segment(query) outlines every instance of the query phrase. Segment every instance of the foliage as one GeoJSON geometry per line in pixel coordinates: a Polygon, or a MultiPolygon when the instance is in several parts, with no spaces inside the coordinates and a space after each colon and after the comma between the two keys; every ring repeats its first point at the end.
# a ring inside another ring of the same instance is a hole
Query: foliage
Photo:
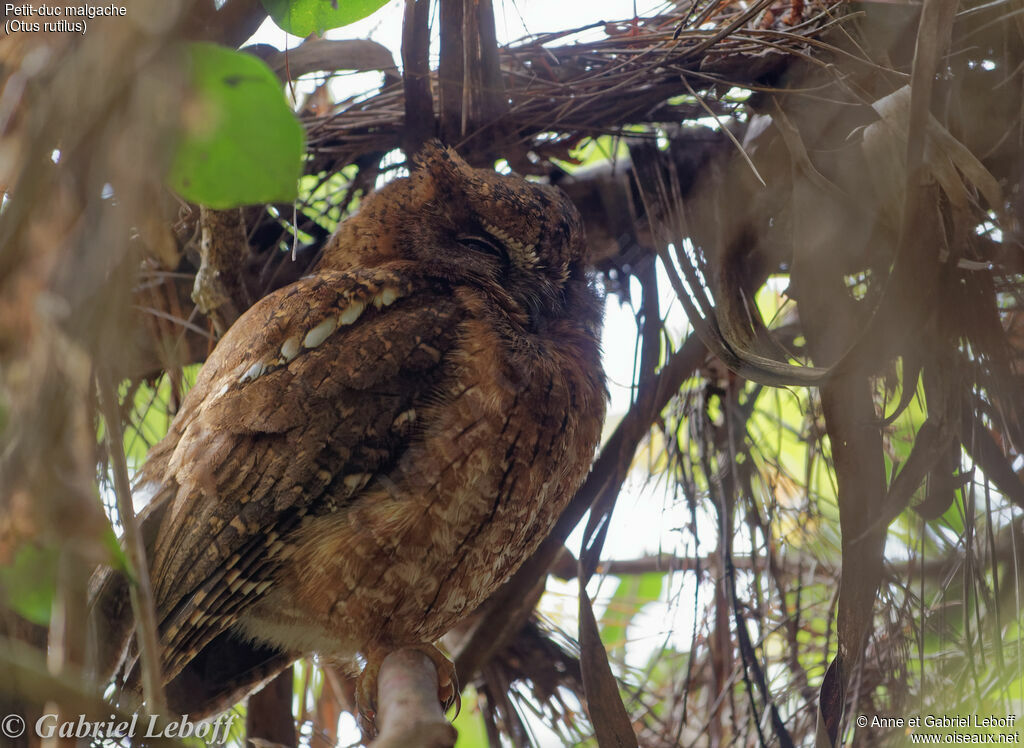
{"type": "Polygon", "coordinates": [[[286,103],[278,80],[263,62],[250,55],[208,43],[195,43],[188,46],[192,93],[183,106],[181,139],[168,177],[170,186],[186,199],[215,208],[225,208],[252,203],[290,201],[296,197],[296,182],[301,173],[304,148],[304,132],[286,103]]]}
{"type": "Polygon", "coordinates": [[[328,2],[321,0],[261,0],[262,4],[278,26],[295,36],[304,37],[314,33],[322,34],[327,30],[344,26],[367,16],[386,4],[388,0],[335,0],[328,2]]]}
{"type": "Polygon", "coordinates": [[[0,567],[0,589],[3,593],[5,603],[20,615],[36,624],[45,626],[49,623],[52,603],[56,589],[56,580],[58,553],[53,548],[40,548],[26,544],[20,548],[11,565],[0,567]]]}

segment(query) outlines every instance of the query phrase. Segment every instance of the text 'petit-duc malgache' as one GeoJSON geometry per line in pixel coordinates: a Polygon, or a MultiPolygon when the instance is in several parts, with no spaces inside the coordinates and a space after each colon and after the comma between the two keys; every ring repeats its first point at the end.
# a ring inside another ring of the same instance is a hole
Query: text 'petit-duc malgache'
{"type": "Polygon", "coordinates": [[[102,17],[127,16],[127,6],[108,5],[104,6],[79,5],[75,6],[41,5],[6,3],[5,8],[6,15],[22,16],[61,17],[59,16],[90,18],[102,17]]]}

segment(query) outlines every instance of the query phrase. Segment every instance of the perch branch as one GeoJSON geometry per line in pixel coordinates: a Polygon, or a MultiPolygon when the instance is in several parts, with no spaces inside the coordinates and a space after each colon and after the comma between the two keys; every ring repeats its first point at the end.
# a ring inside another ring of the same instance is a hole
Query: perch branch
{"type": "Polygon", "coordinates": [[[371,748],[397,748],[414,745],[423,748],[451,748],[455,743],[457,732],[447,720],[441,708],[437,693],[438,675],[434,665],[426,655],[415,649],[403,649],[389,654],[382,662],[378,678],[378,701],[377,724],[380,733],[371,748]]]}

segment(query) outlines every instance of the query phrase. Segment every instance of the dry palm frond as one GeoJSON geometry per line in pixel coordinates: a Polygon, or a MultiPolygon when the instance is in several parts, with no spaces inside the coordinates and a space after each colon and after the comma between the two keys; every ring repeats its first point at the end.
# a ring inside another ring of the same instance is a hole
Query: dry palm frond
{"type": "MultiPolygon", "coordinates": [[[[604,24],[605,39],[560,45],[556,43],[593,27],[534,36],[500,49],[500,61],[508,107],[497,124],[506,137],[501,150],[513,167],[525,171],[532,170],[525,151],[530,150],[541,156],[567,157],[567,149],[584,136],[622,132],[629,124],[690,122],[708,116],[708,110],[725,117],[736,105],[705,93],[734,86],[758,86],[783,69],[792,57],[804,57],[827,46],[816,38],[837,20],[831,16],[832,0],[798,3],[800,14],[791,14],[789,25],[779,19],[765,17],[774,3],[763,0],[742,10],[739,3],[712,4],[706,17],[664,16],[636,19],[618,24],[604,24]],[[703,98],[686,97],[680,78],[690,79],[703,98]]],[[[314,171],[335,171],[365,152],[386,152],[400,146],[404,115],[402,86],[395,84],[368,98],[340,105],[333,115],[307,121],[314,171]]],[[[475,134],[463,133],[468,141],[475,134]]]]}

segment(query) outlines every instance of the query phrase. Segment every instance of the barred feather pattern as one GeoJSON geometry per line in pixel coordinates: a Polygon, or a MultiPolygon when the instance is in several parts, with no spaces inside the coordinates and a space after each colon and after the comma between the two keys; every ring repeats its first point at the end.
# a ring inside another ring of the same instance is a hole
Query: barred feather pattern
{"type": "MultiPolygon", "coordinates": [[[[542,540],[589,470],[604,419],[605,388],[599,353],[600,302],[584,271],[585,247],[579,214],[560,190],[467,166],[452,150],[431,144],[410,177],[396,180],[365,200],[360,213],[340,226],[313,274],[260,300],[233,325],[209,357],[164,440],[152,449],[141,478],[157,487],[155,502],[143,515],[161,635],[163,676],[169,684],[220,680],[171,706],[196,714],[211,713],[267,675],[267,666],[312,653],[347,662],[358,654],[432,642],[472,611],[517,568],[542,540]],[[238,659],[237,674],[225,657],[238,659]]],[[[94,611],[125,614],[126,584],[110,571],[95,582],[94,611]]],[[[127,627],[107,621],[107,627],[127,637],[127,627]]],[[[123,647],[112,646],[107,659],[120,657],[123,647]]]]}

